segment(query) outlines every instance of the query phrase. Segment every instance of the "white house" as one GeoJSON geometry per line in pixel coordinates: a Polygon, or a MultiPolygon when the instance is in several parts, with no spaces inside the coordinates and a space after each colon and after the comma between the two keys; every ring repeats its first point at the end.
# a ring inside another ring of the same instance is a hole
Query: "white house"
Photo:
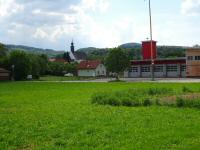
{"type": "Polygon", "coordinates": [[[78,66],[78,76],[85,77],[93,77],[102,76],[106,76],[106,68],[101,61],[97,60],[93,60],[95,61],[81,61],[79,65],[78,66]]]}

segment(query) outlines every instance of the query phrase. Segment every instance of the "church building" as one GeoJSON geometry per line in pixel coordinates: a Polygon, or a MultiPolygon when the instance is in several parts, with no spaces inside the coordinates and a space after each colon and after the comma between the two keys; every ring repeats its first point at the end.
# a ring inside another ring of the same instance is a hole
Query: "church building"
{"type": "Polygon", "coordinates": [[[85,53],[80,51],[75,51],[75,48],[73,40],[72,40],[70,48],[70,51],[69,51],[65,53],[64,54],[64,59],[68,61],[69,63],[72,62],[78,62],[78,63],[84,60],[86,60],[86,56],[87,57],[85,53]]]}

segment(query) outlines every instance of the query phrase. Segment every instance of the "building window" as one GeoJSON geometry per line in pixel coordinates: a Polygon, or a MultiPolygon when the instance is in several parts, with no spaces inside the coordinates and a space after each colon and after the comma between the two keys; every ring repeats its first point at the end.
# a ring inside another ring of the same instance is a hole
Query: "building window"
{"type": "Polygon", "coordinates": [[[177,65],[168,65],[167,68],[167,72],[177,72],[178,68],[177,65]]]}
{"type": "Polygon", "coordinates": [[[189,60],[193,60],[193,56],[188,56],[187,59],[189,60]]]}
{"type": "Polygon", "coordinates": [[[150,66],[143,66],[142,68],[142,72],[150,72],[150,66]]]}
{"type": "Polygon", "coordinates": [[[195,60],[200,60],[200,56],[195,56],[195,60]]]}
{"type": "Polygon", "coordinates": [[[184,65],[181,66],[181,71],[184,72],[186,71],[186,66],[184,65]]]}
{"type": "Polygon", "coordinates": [[[155,66],[154,68],[154,72],[163,72],[163,66],[155,66]]]}
{"type": "Polygon", "coordinates": [[[138,67],[131,67],[129,71],[130,72],[138,72],[138,67]]]}

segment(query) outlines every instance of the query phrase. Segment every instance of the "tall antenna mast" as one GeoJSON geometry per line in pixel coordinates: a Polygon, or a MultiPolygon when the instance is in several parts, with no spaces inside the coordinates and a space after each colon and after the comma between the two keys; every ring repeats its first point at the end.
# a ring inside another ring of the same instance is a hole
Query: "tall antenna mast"
{"type": "Polygon", "coordinates": [[[151,42],[150,40],[151,44],[151,76],[153,82],[154,80],[154,65],[153,50],[153,43],[152,39],[153,41],[152,27],[152,21],[151,6],[151,0],[149,0],[149,11],[150,25],[150,38],[151,42]]]}

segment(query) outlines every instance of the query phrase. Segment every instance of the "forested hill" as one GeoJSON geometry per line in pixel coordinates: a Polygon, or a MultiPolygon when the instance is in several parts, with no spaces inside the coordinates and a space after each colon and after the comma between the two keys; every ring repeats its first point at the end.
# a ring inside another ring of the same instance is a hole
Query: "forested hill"
{"type": "MultiPolygon", "coordinates": [[[[172,58],[181,57],[185,57],[185,52],[187,48],[188,47],[178,46],[158,46],[157,49],[158,53],[158,57],[161,58],[172,58]]],[[[104,59],[106,56],[109,50],[110,49],[100,48],[102,49],[92,47],[88,47],[88,48],[79,49],[78,51],[85,52],[87,55],[88,59],[104,59]]],[[[126,50],[129,55],[130,59],[140,59],[142,58],[141,45],[142,44],[136,43],[128,43],[118,46],[126,50]]]]}
{"type": "MultiPolygon", "coordinates": [[[[184,57],[185,55],[185,50],[187,49],[186,47],[178,46],[158,46],[158,57],[161,58],[167,58],[184,57]]],[[[63,51],[58,51],[51,49],[45,49],[32,47],[20,45],[6,45],[7,47],[10,51],[17,50],[23,50],[32,53],[47,54],[48,56],[49,57],[53,57],[60,56],[65,52],[63,51]]],[[[109,50],[108,48],[101,48],[89,47],[87,48],[83,48],[76,50],[78,51],[86,54],[87,58],[87,59],[91,60],[98,59],[104,60],[109,50]]],[[[126,50],[129,55],[130,59],[141,59],[142,55],[141,54],[141,44],[137,43],[128,43],[118,46],[126,50]]]]}
{"type": "Polygon", "coordinates": [[[64,51],[58,51],[51,49],[45,49],[32,47],[28,46],[18,45],[6,45],[6,46],[10,51],[17,50],[22,50],[27,52],[41,54],[45,54],[49,57],[54,57],[56,56],[64,53],[64,51]]]}

